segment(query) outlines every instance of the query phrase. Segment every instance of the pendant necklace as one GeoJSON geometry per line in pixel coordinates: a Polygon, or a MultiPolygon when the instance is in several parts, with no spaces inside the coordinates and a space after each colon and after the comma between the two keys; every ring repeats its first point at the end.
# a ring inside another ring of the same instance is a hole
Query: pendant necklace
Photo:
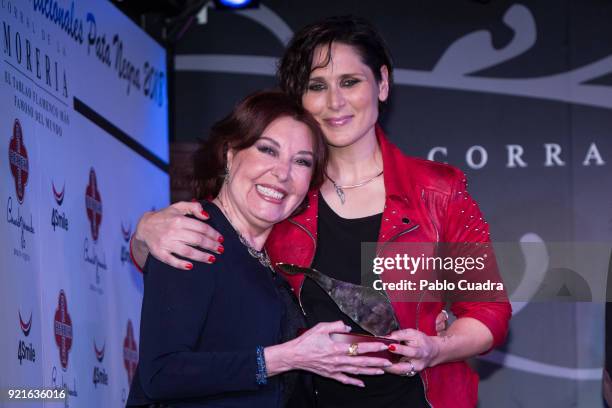
{"type": "Polygon", "coordinates": [[[383,169],[379,173],[374,176],[356,184],[348,185],[339,185],[325,172],[325,176],[331,181],[340,200],[341,204],[345,204],[346,200],[344,189],[351,189],[360,187],[365,185],[371,182],[383,174],[383,169]]]}
{"type": "Polygon", "coordinates": [[[267,253],[265,249],[259,250],[255,249],[233,224],[228,214],[228,212],[223,202],[219,197],[215,197],[221,205],[223,213],[225,214],[226,218],[230,224],[237,234],[240,241],[246,248],[250,256],[258,260],[263,266],[267,268],[271,268],[271,262],[267,253]]]}

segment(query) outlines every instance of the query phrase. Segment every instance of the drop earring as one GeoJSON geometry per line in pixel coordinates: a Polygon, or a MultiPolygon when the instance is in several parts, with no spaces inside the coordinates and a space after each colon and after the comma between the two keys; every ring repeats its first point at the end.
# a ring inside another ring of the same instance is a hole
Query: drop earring
{"type": "Polygon", "coordinates": [[[229,184],[230,178],[229,169],[227,165],[226,165],[225,169],[224,178],[224,182],[226,185],[229,184]]]}

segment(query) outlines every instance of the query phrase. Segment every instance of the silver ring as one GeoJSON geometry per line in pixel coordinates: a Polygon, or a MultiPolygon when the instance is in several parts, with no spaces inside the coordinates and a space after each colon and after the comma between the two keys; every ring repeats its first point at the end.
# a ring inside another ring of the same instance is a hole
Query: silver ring
{"type": "Polygon", "coordinates": [[[405,374],[405,376],[412,377],[414,377],[417,373],[415,369],[415,368],[414,364],[410,361],[409,362],[411,366],[411,370],[405,374]]]}

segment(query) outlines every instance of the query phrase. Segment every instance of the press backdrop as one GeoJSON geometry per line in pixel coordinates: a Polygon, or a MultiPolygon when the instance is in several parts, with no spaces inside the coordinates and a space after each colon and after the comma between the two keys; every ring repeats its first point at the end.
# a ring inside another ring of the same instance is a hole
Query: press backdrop
{"type": "Polygon", "coordinates": [[[3,215],[0,224],[0,407],[123,407],[138,358],[139,320],[143,278],[129,262],[128,242],[139,216],[145,211],[169,204],[168,161],[168,123],[166,51],[106,0],[60,1],[20,0],[0,0],[0,203],[3,215]],[[64,404],[36,401],[24,402],[8,401],[7,389],[67,388],[70,397],[64,404]]]}

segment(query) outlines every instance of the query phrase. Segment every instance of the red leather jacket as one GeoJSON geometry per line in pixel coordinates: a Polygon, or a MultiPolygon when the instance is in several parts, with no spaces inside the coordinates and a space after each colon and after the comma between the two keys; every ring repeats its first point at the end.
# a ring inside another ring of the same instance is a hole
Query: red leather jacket
{"type": "MultiPolygon", "coordinates": [[[[386,198],[378,242],[489,242],[488,225],[483,219],[478,206],[466,191],[466,180],[463,173],[452,166],[405,156],[399,149],[388,141],[381,129],[377,126],[376,133],[382,153],[386,198]]],[[[317,241],[318,190],[308,192],[309,205],[304,212],[275,226],[267,241],[266,248],[273,262],[282,262],[310,266],[314,258],[317,241]]],[[[450,408],[473,407],[477,404],[478,392],[478,377],[465,362],[452,362],[425,369],[420,373],[429,405],[436,408],[450,408]]],[[[499,302],[456,302],[451,305],[452,312],[458,317],[469,317],[477,319],[487,326],[493,335],[493,347],[500,345],[505,339],[511,314],[511,308],[504,293],[499,302]]],[[[401,328],[416,328],[429,335],[435,335],[435,318],[445,305],[441,302],[403,302],[392,302],[401,328]]],[[[287,277],[299,300],[303,280],[303,275],[287,277]]]]}

